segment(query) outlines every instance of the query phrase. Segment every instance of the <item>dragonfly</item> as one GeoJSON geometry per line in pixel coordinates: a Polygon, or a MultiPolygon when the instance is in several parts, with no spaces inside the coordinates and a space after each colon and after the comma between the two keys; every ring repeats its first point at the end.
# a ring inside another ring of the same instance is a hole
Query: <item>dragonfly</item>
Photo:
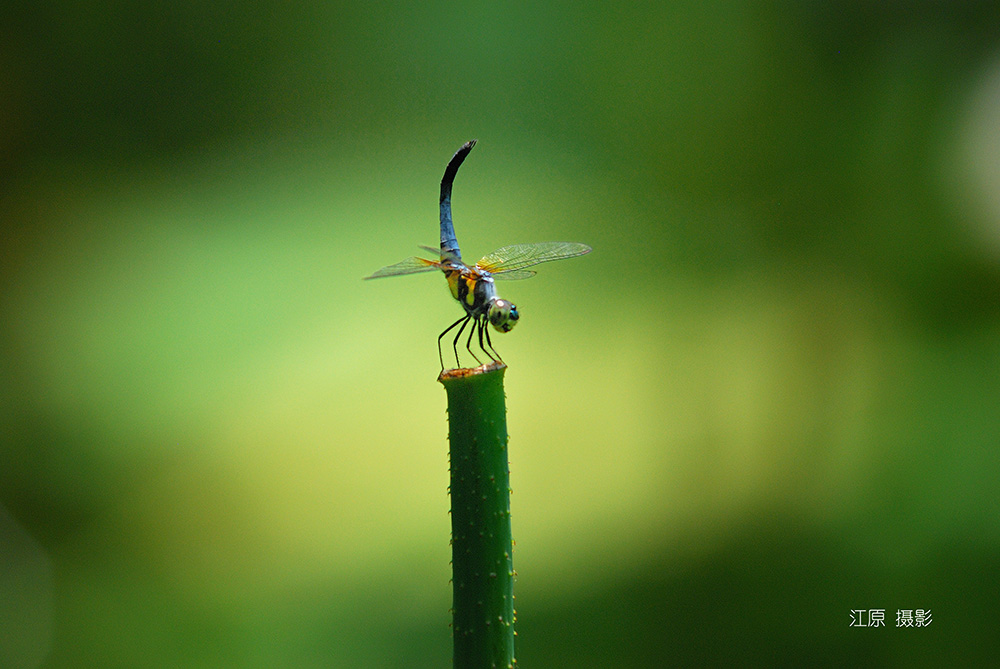
{"type": "Polygon", "coordinates": [[[536,274],[530,267],[547,262],[584,255],[593,251],[588,245],[574,242],[545,242],[505,246],[483,257],[471,267],[463,262],[452,221],[451,198],[453,182],[459,168],[477,142],[473,139],[463,145],[454,155],[447,166],[441,183],[440,200],[440,249],[420,245],[423,250],[439,254],[439,261],[415,257],[381,268],[364,279],[372,279],[440,270],[444,273],[452,295],[464,307],[465,314],[442,332],[438,338],[438,349],[442,372],[444,365],[441,343],[444,336],[457,327],[453,347],[456,363],[460,367],[458,345],[464,331],[471,322],[465,348],[479,364],[484,364],[472,349],[473,336],[477,335],[479,348],[494,363],[502,363],[500,356],[493,347],[487,325],[502,333],[510,332],[520,319],[519,311],[513,303],[498,296],[494,279],[527,279],[536,274]]]}

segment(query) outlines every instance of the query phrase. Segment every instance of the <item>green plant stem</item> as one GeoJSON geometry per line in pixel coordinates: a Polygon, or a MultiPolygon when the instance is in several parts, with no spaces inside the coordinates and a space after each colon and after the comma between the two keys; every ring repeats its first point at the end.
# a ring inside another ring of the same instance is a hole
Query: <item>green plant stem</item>
{"type": "Polygon", "coordinates": [[[474,369],[449,370],[439,377],[447,392],[450,448],[450,490],[452,510],[453,621],[454,667],[458,669],[477,669],[515,666],[512,548],[509,497],[509,469],[507,449],[506,412],[503,386],[504,364],[495,364],[474,369]]]}

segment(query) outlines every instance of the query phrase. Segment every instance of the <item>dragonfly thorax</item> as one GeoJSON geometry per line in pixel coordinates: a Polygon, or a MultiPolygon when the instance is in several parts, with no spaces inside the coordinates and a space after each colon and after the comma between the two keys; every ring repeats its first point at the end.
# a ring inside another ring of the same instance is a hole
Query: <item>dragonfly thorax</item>
{"type": "Polygon", "coordinates": [[[494,280],[490,272],[477,268],[460,267],[450,266],[445,272],[454,298],[461,303],[468,314],[475,318],[486,317],[498,332],[509,332],[520,317],[514,304],[497,296],[494,280]]]}

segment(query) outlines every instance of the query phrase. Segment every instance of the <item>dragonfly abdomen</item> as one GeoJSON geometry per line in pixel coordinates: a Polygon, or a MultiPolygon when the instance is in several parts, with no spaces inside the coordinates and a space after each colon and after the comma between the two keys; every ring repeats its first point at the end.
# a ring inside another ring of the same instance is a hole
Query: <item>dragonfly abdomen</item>
{"type": "Polygon", "coordinates": [[[451,197],[453,182],[459,168],[466,157],[475,145],[476,140],[471,140],[462,146],[450,160],[441,183],[440,200],[440,245],[442,262],[449,260],[461,262],[461,255],[453,226],[451,206],[451,197]]]}

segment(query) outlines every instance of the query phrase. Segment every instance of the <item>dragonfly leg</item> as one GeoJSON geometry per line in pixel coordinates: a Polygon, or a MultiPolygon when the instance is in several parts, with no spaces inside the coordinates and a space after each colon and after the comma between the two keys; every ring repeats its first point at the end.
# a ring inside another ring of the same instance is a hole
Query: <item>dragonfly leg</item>
{"type": "Polygon", "coordinates": [[[476,329],[478,334],[478,341],[480,349],[484,351],[490,358],[491,360],[495,361],[492,355],[486,350],[484,346],[483,337],[484,321],[477,319],[476,325],[476,329]]]}
{"type": "MultiPolygon", "coordinates": [[[[470,330],[469,337],[468,336],[466,347],[469,352],[476,361],[477,363],[482,364],[481,360],[472,352],[471,345],[472,338],[476,330],[480,323],[480,318],[476,317],[474,320],[475,324],[470,330]]],[[[457,359],[457,345],[458,337],[457,335],[455,340],[456,348],[456,361],[457,359]]],[[[461,328],[458,335],[461,336],[461,328]]]]}
{"type": "MultiPolygon", "coordinates": [[[[441,346],[441,341],[445,334],[446,334],[461,323],[465,323],[461,327],[464,328],[471,316],[467,315],[455,322],[439,335],[438,341],[439,357],[442,371],[444,370],[443,357],[441,346]]],[[[456,363],[458,363],[457,352],[457,348],[455,352],[456,358],[456,363]]],[[[459,331],[459,337],[461,333],[461,328],[459,331]]],[[[458,364],[459,368],[460,364],[458,364]]],[[[457,343],[457,336],[456,341],[457,343]]]]}
{"type": "MultiPolygon", "coordinates": [[[[489,349],[487,352],[488,353],[492,352],[491,357],[494,361],[502,362],[502,360],[497,352],[496,352],[491,343],[489,329],[484,321],[482,329],[485,333],[486,342],[489,349]]],[[[480,344],[482,347],[482,334],[480,337],[480,344]]]]}
{"type": "Polygon", "coordinates": [[[485,318],[477,322],[478,339],[480,348],[482,350],[488,355],[493,362],[498,362],[498,360],[495,356],[495,351],[491,352],[484,344],[483,336],[485,330],[488,339],[487,319],[485,318]]]}

